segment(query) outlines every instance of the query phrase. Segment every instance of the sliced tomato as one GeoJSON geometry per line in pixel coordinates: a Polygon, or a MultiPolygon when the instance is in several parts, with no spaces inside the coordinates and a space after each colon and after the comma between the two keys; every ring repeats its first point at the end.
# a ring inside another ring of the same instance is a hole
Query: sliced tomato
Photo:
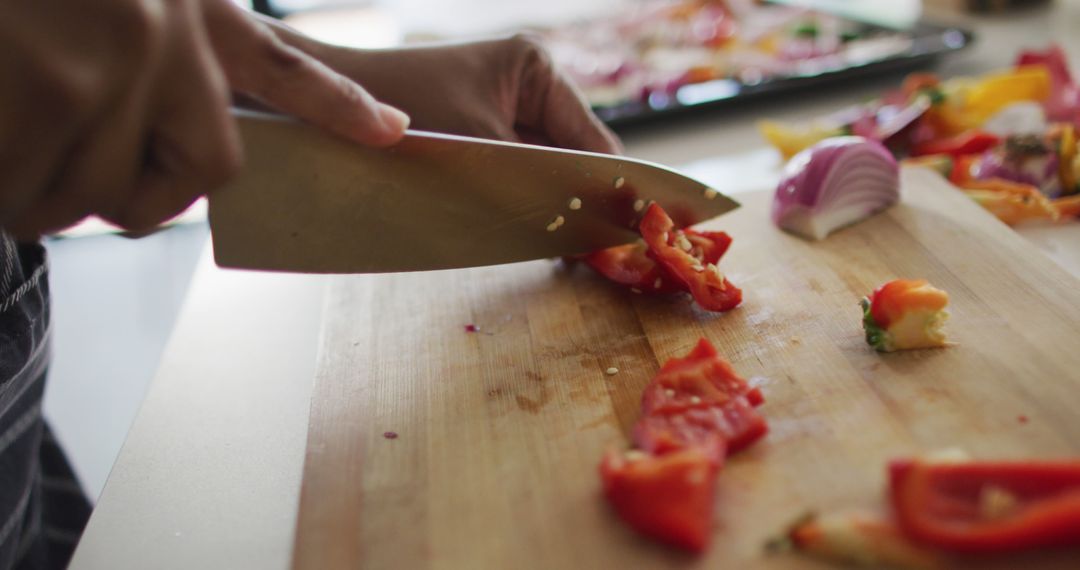
{"type": "Polygon", "coordinates": [[[655,202],[648,209],[639,226],[640,231],[649,249],[649,255],[685,285],[695,300],[702,308],[713,311],[726,311],[734,308],[741,303],[741,291],[722,275],[717,265],[731,243],[731,238],[725,232],[696,232],[689,230],[675,230],[673,220],[655,202]]]}
{"type": "Polygon", "coordinates": [[[596,251],[584,256],[584,261],[596,271],[611,281],[645,292],[661,293],[670,293],[686,290],[681,281],[673,277],[653,259],[647,255],[648,249],[644,243],[634,243],[596,251]]]}
{"type": "Polygon", "coordinates": [[[1080,459],[1057,461],[1007,462],[929,463],[906,460],[890,464],[890,497],[901,528],[912,539],[948,550],[975,553],[999,552],[1053,546],[1080,546],[1080,459]]]}
{"type": "Polygon", "coordinates": [[[718,436],[724,441],[723,451],[729,455],[744,449],[764,436],[768,430],[767,423],[744,396],[738,396],[721,405],[712,405],[692,408],[681,411],[648,415],[638,421],[632,433],[634,443],[641,449],[655,453],[662,454],[692,446],[717,449],[711,438],[718,436]]]}
{"type": "Polygon", "coordinates": [[[621,518],[638,532],[676,546],[698,552],[704,551],[709,544],[712,526],[712,514],[717,474],[719,467],[709,451],[698,448],[688,448],[673,453],[656,456],[637,451],[624,452],[610,451],[605,456],[600,466],[604,494],[621,518]]]}

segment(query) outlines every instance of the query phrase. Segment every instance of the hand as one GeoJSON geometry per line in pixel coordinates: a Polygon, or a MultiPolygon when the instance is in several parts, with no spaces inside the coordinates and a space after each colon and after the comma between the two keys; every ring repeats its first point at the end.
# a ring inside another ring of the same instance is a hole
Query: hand
{"type": "Polygon", "coordinates": [[[503,140],[518,141],[606,153],[619,153],[622,149],[619,140],[590,110],[582,95],[553,64],[545,49],[530,37],[521,35],[494,40],[375,51],[355,50],[317,43],[279,25],[276,30],[284,40],[315,56],[334,69],[364,85],[374,96],[408,112],[416,128],[503,140]]]}
{"type": "Polygon", "coordinates": [[[365,144],[384,145],[398,141],[409,121],[406,115],[377,101],[359,86],[278,39],[268,26],[225,0],[12,0],[0,20],[0,75],[12,82],[0,91],[0,226],[19,238],[32,239],[43,233],[65,227],[93,212],[128,229],[144,230],[181,212],[197,197],[222,183],[237,167],[242,155],[235,126],[228,112],[230,91],[242,92],[270,106],[365,144]]]}

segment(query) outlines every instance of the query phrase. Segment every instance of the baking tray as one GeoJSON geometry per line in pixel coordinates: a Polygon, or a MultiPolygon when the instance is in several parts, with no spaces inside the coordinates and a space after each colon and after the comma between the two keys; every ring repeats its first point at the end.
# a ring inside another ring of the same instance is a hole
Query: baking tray
{"type": "MultiPolygon", "coordinates": [[[[860,43],[858,51],[809,56],[804,60],[793,59],[782,61],[783,68],[747,74],[738,62],[727,62],[717,77],[704,80],[660,81],[658,85],[630,85],[631,96],[615,96],[616,101],[597,101],[596,91],[609,88],[603,84],[589,86],[589,78],[574,77],[582,85],[597,115],[610,126],[617,127],[664,118],[676,114],[714,108],[778,94],[799,92],[816,85],[832,84],[926,65],[941,57],[968,47],[975,40],[971,31],[922,21],[908,28],[899,29],[832,15],[823,15],[829,20],[842,23],[845,33],[854,33],[860,43]]],[[[578,41],[573,35],[587,34],[606,25],[616,29],[610,21],[578,22],[573,28],[549,30],[548,40],[563,47],[552,52],[561,65],[570,68],[583,59],[587,60],[596,54],[587,52],[596,45],[567,53],[566,44],[578,41]]],[[[656,15],[652,15],[653,20],[639,19],[649,26],[658,27],[656,15]]],[[[640,44],[643,40],[619,38],[626,45],[640,44]]],[[[602,38],[594,43],[608,49],[602,38]]],[[[808,15],[822,15],[807,10],[808,15]]]]}

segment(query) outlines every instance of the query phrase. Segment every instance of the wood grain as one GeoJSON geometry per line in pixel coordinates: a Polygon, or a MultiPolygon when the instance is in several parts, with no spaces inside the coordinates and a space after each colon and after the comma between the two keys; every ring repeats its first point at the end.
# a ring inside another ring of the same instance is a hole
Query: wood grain
{"type": "MultiPolygon", "coordinates": [[[[904,201],[885,213],[813,245],[778,231],[767,221],[768,195],[746,195],[742,209],[708,225],[731,232],[736,242],[721,267],[746,292],[743,306],[727,314],[702,313],[684,297],[650,298],[615,288],[587,270],[547,261],[469,270],[339,278],[328,292],[293,561],[295,568],[817,568],[818,563],[794,556],[768,556],[761,545],[803,511],[881,506],[886,460],[957,445],[982,458],[1060,457],[1080,454],[1080,282],[928,171],[912,170],[903,172],[904,201]],[[703,558],[693,558],[640,539],[617,520],[600,498],[597,464],[606,446],[625,446],[643,388],[665,359],[684,353],[703,335],[713,341],[743,375],[761,377],[771,434],[730,461],[721,475],[714,546],[703,558]],[[878,355],[863,343],[857,300],[879,284],[897,277],[924,277],[951,294],[951,348],[878,355]],[[464,331],[471,322],[480,327],[479,334],[464,331]]],[[[1050,553],[1028,558],[977,562],[974,567],[1067,567],[1070,553],[1050,553]]]]}

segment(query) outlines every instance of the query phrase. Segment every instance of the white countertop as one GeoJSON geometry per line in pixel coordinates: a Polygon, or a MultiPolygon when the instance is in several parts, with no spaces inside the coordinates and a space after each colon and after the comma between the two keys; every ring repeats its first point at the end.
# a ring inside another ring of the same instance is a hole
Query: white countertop
{"type": "MultiPolygon", "coordinates": [[[[326,277],[229,272],[214,267],[208,249],[202,258],[181,315],[159,369],[100,498],[71,567],[77,569],[289,568],[305,447],[309,403],[326,277]]],[[[766,189],[775,155],[760,149],[763,145],[753,126],[758,119],[802,120],[872,96],[898,81],[894,77],[682,119],[672,124],[633,130],[625,139],[629,155],[682,166],[718,186],[766,189]]],[[[974,20],[966,24],[981,36],[976,46],[939,67],[944,74],[972,74],[1009,65],[1020,46],[1040,47],[1052,39],[1062,43],[1075,65],[1080,63],[1080,3],[1057,1],[1048,9],[974,20]]],[[[1080,244],[1080,223],[1069,226],[1025,229],[1024,233],[1076,274],[1080,269],[1080,247],[1068,248],[1062,243],[1080,244]]]]}

